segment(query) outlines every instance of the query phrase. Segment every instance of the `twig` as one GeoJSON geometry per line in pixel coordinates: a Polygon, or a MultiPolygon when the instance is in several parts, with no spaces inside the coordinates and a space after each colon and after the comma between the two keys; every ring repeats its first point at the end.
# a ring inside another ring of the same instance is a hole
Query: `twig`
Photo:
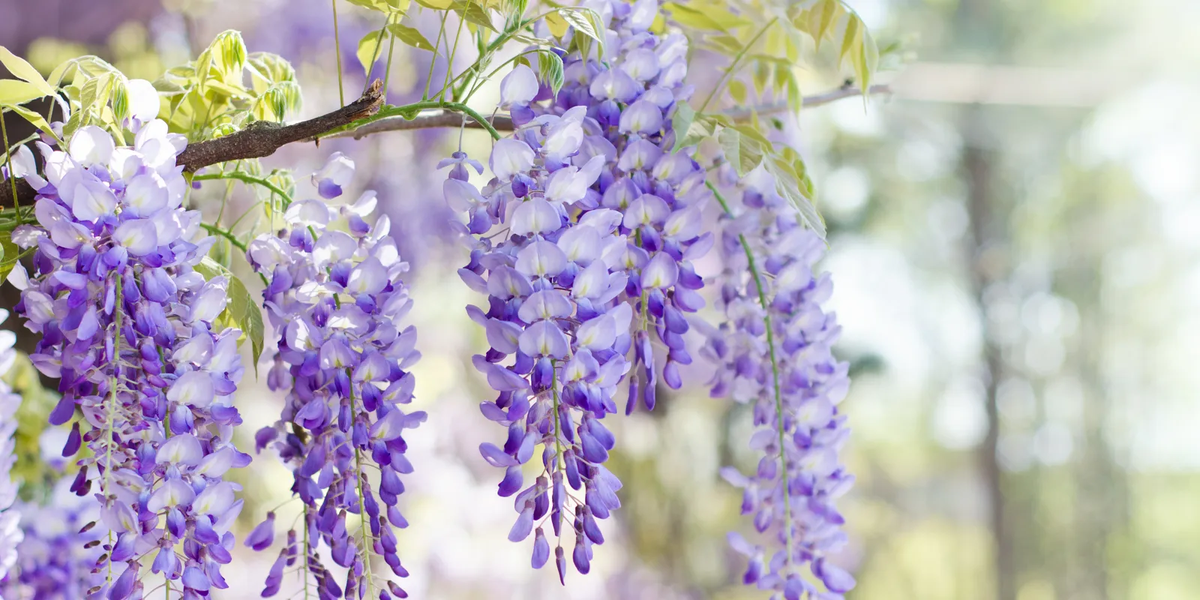
{"type": "MultiPolygon", "coordinates": [[[[275,153],[281,147],[294,142],[312,141],[320,134],[340,128],[377,113],[384,103],[382,84],[377,78],[359,99],[332,112],[304,121],[289,125],[282,125],[266,122],[256,122],[246,129],[224,137],[191,144],[177,157],[177,164],[182,165],[185,171],[193,172],[210,165],[236,160],[266,157],[275,153]]],[[[17,197],[22,204],[32,205],[37,193],[22,179],[17,186],[17,197]]],[[[12,191],[0,189],[0,206],[7,207],[13,206],[12,191]]]]}
{"type": "MultiPolygon", "coordinates": [[[[462,126],[475,129],[485,129],[483,124],[467,116],[457,112],[437,112],[431,114],[419,115],[411,120],[400,117],[390,117],[369,123],[352,130],[343,131],[325,137],[322,139],[339,138],[348,138],[360,139],[368,135],[382,132],[412,130],[434,128],[456,128],[462,126]]],[[[515,128],[511,118],[504,116],[497,116],[490,120],[494,128],[498,131],[511,131],[515,128]]]]}
{"type": "Polygon", "coordinates": [[[375,114],[383,104],[382,82],[377,78],[359,99],[335,111],[306,121],[284,126],[259,121],[245,130],[227,136],[190,145],[178,156],[177,163],[183,165],[186,171],[195,171],[203,167],[232,160],[268,157],[286,144],[311,140],[320,134],[375,114]]]}
{"type": "MultiPolygon", "coordinates": [[[[852,83],[849,83],[830,91],[802,97],[802,108],[813,108],[832,103],[840,100],[863,95],[861,89],[852,83]]],[[[749,108],[739,108],[723,111],[724,114],[735,120],[748,119],[753,112],[762,115],[766,115],[782,113],[790,110],[789,104],[786,100],[749,108]]],[[[879,84],[868,87],[867,95],[890,95],[892,91],[891,86],[884,84],[879,84]]]]}
{"type": "MultiPolygon", "coordinates": [[[[318,138],[361,138],[368,135],[384,132],[449,127],[487,128],[482,119],[469,114],[464,117],[465,106],[450,111],[419,115],[410,120],[400,116],[387,117],[366,123],[354,129],[345,129],[348,125],[376,114],[384,103],[382,83],[376,79],[366,93],[356,101],[330,113],[290,125],[279,125],[260,121],[246,129],[228,136],[189,145],[178,157],[178,163],[191,173],[203,167],[228,161],[269,156],[285,145],[297,142],[312,141],[318,138]]],[[[824,93],[803,97],[802,107],[810,108],[861,95],[860,90],[851,84],[824,93]]],[[[724,113],[734,119],[749,118],[752,110],[761,115],[775,114],[789,110],[787,102],[779,102],[748,109],[734,109],[724,113]]],[[[21,203],[32,206],[37,194],[23,179],[17,181],[17,197],[21,203]]],[[[514,124],[508,116],[497,116],[488,120],[493,127],[489,132],[514,130],[514,124]]],[[[0,189],[0,207],[13,207],[12,188],[3,185],[0,189]]],[[[892,93],[888,85],[873,85],[867,92],[872,95],[892,93]]],[[[458,107],[456,103],[444,103],[458,107]]]]}
{"type": "MultiPolygon", "coordinates": [[[[457,128],[461,126],[478,129],[484,128],[480,122],[468,118],[457,112],[436,112],[428,114],[422,114],[410,120],[399,116],[382,118],[354,129],[338,132],[322,138],[349,138],[360,139],[369,135],[386,132],[448,127],[457,128]]],[[[858,87],[848,84],[827,92],[803,97],[801,105],[805,108],[812,108],[832,103],[843,99],[860,96],[861,92],[858,87]]],[[[752,111],[762,115],[776,114],[790,110],[786,101],[762,105],[754,108],[731,109],[722,113],[736,120],[749,118],[752,111]]],[[[515,127],[510,117],[501,115],[489,120],[497,131],[513,131],[515,127]]],[[[892,92],[889,85],[872,85],[867,92],[871,95],[884,95],[892,92]]]]}

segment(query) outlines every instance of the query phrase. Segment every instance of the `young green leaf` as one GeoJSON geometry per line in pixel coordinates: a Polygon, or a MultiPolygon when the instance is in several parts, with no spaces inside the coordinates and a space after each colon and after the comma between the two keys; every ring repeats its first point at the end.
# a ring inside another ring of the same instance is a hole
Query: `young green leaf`
{"type": "Polygon", "coordinates": [[[537,49],[538,59],[539,80],[549,86],[554,94],[557,94],[561,89],[564,83],[564,66],[561,58],[555,53],[548,49],[541,48],[537,49]]]}
{"type": "Polygon", "coordinates": [[[410,46],[420,49],[430,51],[434,51],[434,47],[423,35],[419,30],[399,23],[394,23],[388,26],[388,31],[398,40],[410,46]]]}
{"type": "Polygon", "coordinates": [[[30,63],[17,56],[3,46],[0,46],[0,63],[17,78],[29,83],[35,87],[43,95],[54,95],[54,89],[30,63]]]}
{"type": "Polygon", "coordinates": [[[381,34],[379,30],[373,30],[365,35],[360,41],[357,48],[356,55],[366,74],[369,76],[373,66],[379,57],[379,49],[381,45],[382,37],[387,34],[381,34]]]}
{"type": "MultiPolygon", "coordinates": [[[[51,139],[58,140],[58,137],[48,124],[43,116],[23,106],[9,106],[5,108],[15,112],[38,129],[49,135],[51,139]]],[[[62,146],[61,140],[58,146],[62,146]]]]}
{"type": "Polygon", "coordinates": [[[606,38],[606,29],[600,16],[594,9],[579,7],[564,7],[559,9],[558,13],[566,23],[570,24],[579,33],[595,41],[598,47],[598,55],[603,57],[606,38]]]}
{"type": "Polygon", "coordinates": [[[0,105],[13,106],[23,104],[30,101],[45,95],[41,91],[36,85],[23,81],[15,80],[0,80],[0,105]]]}
{"type": "Polygon", "coordinates": [[[8,235],[0,237],[0,283],[4,282],[19,260],[20,250],[11,240],[8,235]]]}
{"type": "Polygon", "coordinates": [[[251,342],[252,360],[257,375],[257,364],[262,352],[264,343],[264,327],[261,310],[249,293],[243,282],[225,267],[209,257],[205,257],[195,268],[207,280],[217,276],[225,276],[229,282],[228,291],[229,301],[225,309],[231,319],[242,331],[244,336],[251,342]]]}
{"type": "Polygon", "coordinates": [[[687,102],[680,102],[676,107],[672,119],[672,129],[675,135],[675,144],[671,153],[677,152],[683,146],[682,142],[687,136],[689,130],[695,118],[696,113],[687,102]]]}

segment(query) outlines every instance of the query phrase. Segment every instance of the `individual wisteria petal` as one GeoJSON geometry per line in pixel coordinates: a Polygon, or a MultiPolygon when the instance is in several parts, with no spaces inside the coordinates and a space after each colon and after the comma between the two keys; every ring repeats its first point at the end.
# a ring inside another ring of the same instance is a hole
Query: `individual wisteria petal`
{"type": "Polygon", "coordinates": [[[220,479],[229,467],[200,470],[218,457],[227,457],[229,466],[245,466],[250,460],[232,445],[233,426],[241,421],[231,399],[243,372],[236,351],[238,329],[215,330],[214,321],[225,306],[225,279],[207,281],[194,269],[213,242],[199,227],[199,214],[181,207],[187,185],[174,159],[187,146],[184,137],[169,133],[162,121],[140,122],[150,111],[148,100],[134,116],[135,146],[117,148],[109,133],[94,127],[81,127],[70,140],[68,153],[42,146],[46,180],[26,178],[39,191],[35,207],[36,224],[21,232],[21,244],[36,248],[33,270],[16,308],[29,329],[42,336],[30,359],[46,376],[59,377],[62,398],[49,417],[54,425],[74,420],[62,454],[73,456],[86,441],[89,452],[77,460],[80,470],[69,488],[76,495],[100,498],[98,518],[110,531],[92,568],[103,575],[98,591],[116,599],[143,593],[137,570],[162,548],[193,547],[166,576],[173,588],[185,594],[202,594],[222,579],[217,555],[242,504],[234,497],[239,488],[220,479]],[[133,545],[129,536],[156,541],[133,545]],[[187,568],[194,576],[180,579],[187,568]]]}
{"type": "MultiPolygon", "coordinates": [[[[318,201],[294,202],[285,212],[286,227],[275,233],[261,235],[248,246],[248,260],[268,281],[263,303],[279,340],[267,386],[287,394],[279,421],[255,435],[259,451],[270,447],[293,472],[292,490],[304,505],[300,532],[307,532],[308,546],[299,550],[306,556],[307,585],[314,585],[319,598],[404,597],[403,591],[384,570],[401,578],[407,575],[398,555],[395,529],[406,526],[397,497],[405,490],[399,475],[411,472],[404,433],[426,421],[425,412],[404,410],[412,398],[414,379],[407,371],[418,358],[415,328],[400,325],[412,304],[402,277],[408,271],[383,216],[371,226],[364,220],[377,205],[373,193],[335,210],[318,201]],[[348,569],[344,585],[334,583],[334,570],[348,569]],[[352,515],[361,519],[356,532],[352,515]]],[[[336,199],[349,178],[337,174],[353,173],[353,161],[338,154],[314,179],[322,196],[336,199]],[[333,177],[336,188],[319,183],[333,177]]],[[[263,596],[271,596],[279,591],[285,559],[295,555],[297,530],[292,529],[279,560],[266,578],[263,596]]],[[[264,551],[274,543],[274,514],[269,514],[244,542],[255,550],[264,551]]],[[[451,161],[457,169],[469,160],[451,161]]]]}
{"type": "Polygon", "coordinates": [[[848,364],[835,359],[830,349],[840,333],[834,314],[825,312],[822,306],[833,291],[829,274],[817,274],[813,268],[824,252],[824,241],[801,225],[786,201],[776,191],[774,179],[760,167],[735,184],[741,202],[730,202],[736,216],[724,216],[720,246],[726,267],[720,278],[725,323],[710,332],[704,354],[718,366],[712,384],[712,393],[752,405],[756,429],[748,445],[762,456],[755,472],[745,475],[730,467],[721,470],[724,479],[743,490],[742,513],[750,517],[764,543],[757,545],[731,533],[730,545],[750,560],[743,582],[782,593],[785,598],[838,598],[854,587],[854,577],[828,560],[847,542],[836,502],[855,481],[838,458],[850,432],[838,407],[848,388],[848,364]],[[824,585],[824,590],[803,577],[805,568],[824,585]],[[746,246],[752,254],[759,276],[751,272],[746,246]]]}
{"type": "Polygon", "coordinates": [[[355,163],[339,151],[331,154],[324,166],[312,176],[312,182],[316,186],[321,197],[327,199],[335,198],[343,194],[343,188],[353,177],[355,170],[355,163]]]}

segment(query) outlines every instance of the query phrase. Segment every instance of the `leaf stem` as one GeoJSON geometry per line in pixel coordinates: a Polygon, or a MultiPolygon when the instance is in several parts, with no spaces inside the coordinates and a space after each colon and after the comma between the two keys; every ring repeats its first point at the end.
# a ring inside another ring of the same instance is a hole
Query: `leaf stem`
{"type": "MultiPolygon", "coordinates": [[[[363,471],[361,461],[361,450],[355,445],[355,459],[357,488],[360,507],[360,528],[363,547],[363,563],[369,591],[368,598],[376,597],[374,593],[374,581],[371,573],[370,552],[373,542],[369,543],[371,537],[368,521],[368,517],[365,507],[365,498],[363,490],[363,471]]],[[[350,412],[352,420],[357,420],[353,383],[349,387],[350,412]]],[[[346,372],[347,377],[353,380],[353,373],[348,366],[346,372]]],[[[351,423],[350,426],[352,431],[355,425],[351,423]]]]}
{"type": "Polygon", "coordinates": [[[730,64],[724,71],[713,88],[700,107],[696,112],[699,113],[703,112],[710,102],[722,88],[726,79],[733,71],[745,55],[770,28],[778,21],[778,17],[773,17],[770,21],[765,24],[755,35],[738,53],[730,64]]]}
{"type": "MultiPolygon", "coordinates": [[[[773,388],[777,421],[781,471],[780,475],[785,511],[785,519],[784,523],[786,556],[785,564],[790,566],[792,562],[792,510],[788,487],[786,454],[784,450],[785,436],[785,417],[781,393],[779,366],[774,338],[773,325],[769,309],[770,303],[767,297],[764,284],[750,245],[744,234],[739,234],[738,238],[748,261],[748,268],[754,280],[762,309],[772,371],[773,388]]],[[[732,217],[733,213],[724,197],[711,182],[706,182],[706,186],[711,190],[726,214],[732,217]]]]}
{"type": "Polygon", "coordinates": [[[447,67],[443,86],[439,93],[439,99],[444,101],[445,97],[445,93],[449,85],[453,68],[453,60],[456,54],[459,41],[465,20],[465,17],[460,17],[458,26],[453,45],[447,58],[447,67]]]}
{"type": "Polygon", "coordinates": [[[333,21],[335,37],[335,56],[338,79],[339,100],[341,105],[345,107],[345,102],[342,65],[340,42],[340,36],[338,20],[337,0],[331,0],[333,12],[333,21]]]}
{"type": "Polygon", "coordinates": [[[430,96],[429,92],[436,63],[439,54],[439,50],[444,31],[445,22],[448,13],[443,12],[440,23],[438,35],[437,34],[433,48],[433,54],[429,68],[422,98],[424,100],[428,100],[430,96]]]}
{"type": "Polygon", "coordinates": [[[8,179],[11,187],[14,206],[16,210],[17,220],[17,224],[21,225],[21,218],[16,179],[12,166],[12,154],[14,150],[10,147],[4,115],[0,110],[0,132],[5,150],[5,158],[7,167],[8,179]]]}
{"type": "Polygon", "coordinates": [[[281,188],[267,179],[239,171],[226,172],[194,175],[193,181],[224,180],[235,179],[245,183],[259,185],[282,197],[285,202],[285,206],[290,204],[292,200],[291,196],[281,188]]]}

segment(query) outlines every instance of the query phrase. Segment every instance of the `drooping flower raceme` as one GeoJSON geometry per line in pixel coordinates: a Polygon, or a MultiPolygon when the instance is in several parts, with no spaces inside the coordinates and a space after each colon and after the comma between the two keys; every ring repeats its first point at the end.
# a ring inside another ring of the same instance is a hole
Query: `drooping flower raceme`
{"type": "MultiPolygon", "coordinates": [[[[0,580],[4,579],[9,570],[16,563],[18,545],[22,540],[22,532],[20,528],[20,514],[14,507],[17,497],[17,483],[11,479],[11,472],[16,459],[13,437],[17,427],[17,414],[22,398],[13,392],[6,383],[0,380],[0,580]]],[[[4,330],[0,332],[0,377],[7,373],[13,362],[15,351],[12,347],[16,337],[10,331],[4,330]]],[[[0,324],[8,318],[8,312],[0,308],[0,324]]]]}
{"type": "Polygon", "coordinates": [[[618,211],[597,209],[581,214],[580,206],[596,206],[586,198],[606,159],[582,154],[586,111],[581,107],[562,115],[541,115],[495,145],[489,161],[495,177],[481,192],[466,180],[466,169],[455,168],[443,186],[449,204],[468,217],[462,232],[471,245],[471,262],[459,273],[470,288],[488,296],[488,308],[468,307],[469,316],[485,328],[490,349],[473,361],[499,396],[480,405],[484,416],[508,428],[508,436],[502,447],[487,442],[479,447],[486,462],[506,470],[498,492],[503,497],[515,496],[516,519],[508,538],[516,543],[534,535],[532,565],[538,569],[549,560],[551,545],[545,527],[547,519],[555,539],[555,560],[561,579],[566,569],[562,520],[575,530],[572,560],[579,573],[589,572],[593,546],[604,539],[595,519],[607,518],[620,504],[615,494],[622,484],[604,466],[615,440],[600,419],[617,410],[613,395],[630,366],[625,356],[630,347],[631,307],[619,299],[629,279],[620,260],[630,244],[617,230],[622,217],[618,211]],[[521,468],[542,445],[542,473],[526,487],[521,468]],[[497,224],[506,228],[487,235],[497,224]]]}
{"type": "Polygon", "coordinates": [[[687,40],[681,33],[658,35],[649,30],[659,12],[657,0],[639,0],[631,4],[620,0],[605,0],[589,3],[610,26],[604,62],[574,52],[564,58],[566,83],[553,102],[537,109],[554,115],[585,106],[589,117],[585,143],[587,155],[604,157],[605,164],[583,210],[612,209],[622,214],[619,230],[630,242],[619,262],[629,277],[624,296],[635,308],[633,370],[626,412],[631,412],[639,398],[647,409],[655,407],[658,373],[671,389],[682,386],[679,365],[693,362],[684,338],[690,327],[684,314],[699,310],[705,304],[698,291],[704,284],[691,263],[707,252],[713,241],[711,234],[701,232],[702,212],[711,195],[704,183],[706,174],[692,158],[693,148],[675,149],[676,138],[687,133],[673,131],[672,120],[676,107],[690,97],[693,87],[682,82],[687,72],[687,40]],[[654,335],[667,347],[666,362],[656,369],[650,336],[654,335]]]}
{"type": "MultiPolygon", "coordinates": [[[[268,380],[270,389],[288,391],[280,421],[256,434],[259,449],[271,446],[294,472],[293,492],[304,504],[301,536],[308,545],[299,550],[321,598],[408,597],[396,583],[389,580],[384,590],[377,580],[388,579],[373,570],[372,557],[379,556],[396,576],[407,576],[398,556],[395,529],[408,525],[398,507],[398,496],[405,490],[399,475],[412,473],[402,432],[425,421],[426,413],[402,408],[412,400],[414,377],[407,371],[417,360],[415,327],[400,327],[412,304],[402,277],[409,265],[401,260],[384,215],[371,226],[365,221],[376,205],[374,192],[366,192],[356,203],[335,210],[316,199],[294,203],[285,212],[286,227],[276,234],[263,234],[249,245],[249,262],[270,282],[263,294],[268,315],[280,338],[268,380]],[[317,554],[322,541],[336,565],[350,570],[342,588],[317,554]],[[360,515],[357,535],[348,515],[360,515]]],[[[353,161],[339,154],[313,179],[323,196],[336,199],[354,169],[353,161]],[[337,176],[336,189],[323,176],[337,176]]],[[[297,531],[292,531],[268,577],[264,597],[278,593],[284,569],[297,561],[297,531]]],[[[272,513],[246,540],[246,545],[262,551],[274,544],[274,517],[272,513]]]]}
{"type": "Polygon", "coordinates": [[[726,480],[744,490],[742,512],[753,517],[754,528],[777,549],[768,557],[764,546],[752,544],[736,532],[729,535],[732,546],[751,560],[743,581],[780,592],[786,600],[839,598],[854,585],[854,578],[825,558],[847,542],[835,501],[849,490],[855,478],[843,467],[839,454],[850,433],[838,405],[848,390],[848,363],[835,360],[830,350],[840,331],[833,313],[822,310],[833,288],[828,274],[814,274],[813,267],[825,251],[822,239],[799,223],[793,208],[776,191],[774,179],[760,167],[746,176],[738,186],[742,193],[736,217],[724,219],[720,246],[727,267],[721,276],[721,304],[726,318],[720,329],[711,332],[706,353],[718,366],[712,394],[752,404],[755,430],[749,445],[762,456],[755,472],[747,476],[730,467],[721,471],[726,480]],[[805,565],[824,586],[824,591],[800,573],[805,565]]]}
{"type": "Polygon", "coordinates": [[[213,323],[226,304],[225,278],[206,280],[195,268],[213,242],[200,231],[200,213],[181,208],[186,185],[175,159],[187,141],[169,133],[163,121],[152,121],[137,128],[134,147],[116,147],[110,135],[96,127],[83,127],[72,136],[67,153],[40,146],[46,163],[44,180],[34,174],[24,177],[38,192],[35,208],[37,224],[19,226],[12,237],[19,246],[36,247],[34,272],[24,287],[17,309],[30,329],[42,336],[31,359],[44,375],[60,378],[61,401],[49,416],[52,424],[64,424],[76,418],[62,455],[74,456],[85,442],[89,449],[71,488],[77,495],[96,494],[107,533],[97,571],[104,575],[94,591],[115,599],[141,595],[140,570],[146,565],[192,596],[227,587],[219,567],[229,561],[234,536],[227,530],[243,504],[234,496],[240,487],[222,478],[230,468],[245,466],[250,459],[231,444],[232,429],[242,420],[230,402],[243,371],[237,352],[238,330],[214,331],[213,323]]]}

